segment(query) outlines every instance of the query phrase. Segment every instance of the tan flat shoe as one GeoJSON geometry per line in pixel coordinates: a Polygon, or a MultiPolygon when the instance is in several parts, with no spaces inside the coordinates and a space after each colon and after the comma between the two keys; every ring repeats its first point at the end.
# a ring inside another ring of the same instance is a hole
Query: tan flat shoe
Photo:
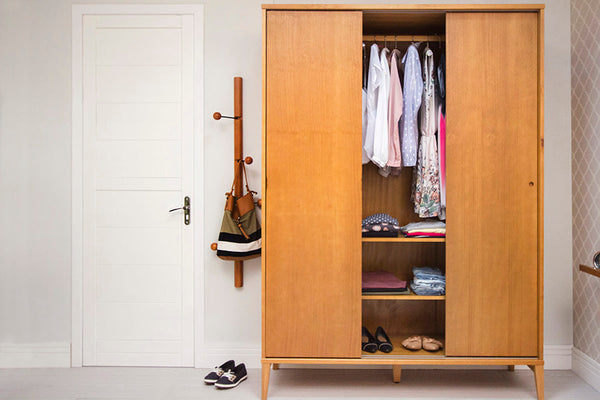
{"type": "Polygon", "coordinates": [[[434,352],[439,350],[443,348],[443,346],[442,342],[436,339],[429,337],[423,337],[422,342],[422,347],[424,350],[434,352]]]}
{"type": "Polygon", "coordinates": [[[416,335],[410,337],[406,339],[401,343],[404,348],[411,350],[418,350],[422,349],[423,342],[421,336],[416,335]]]}

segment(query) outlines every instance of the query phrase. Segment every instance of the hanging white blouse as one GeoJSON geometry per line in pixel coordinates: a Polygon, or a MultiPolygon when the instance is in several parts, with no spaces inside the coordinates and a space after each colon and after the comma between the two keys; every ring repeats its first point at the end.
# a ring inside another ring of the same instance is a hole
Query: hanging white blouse
{"type": "Polygon", "coordinates": [[[380,60],[381,74],[381,83],[377,95],[376,117],[373,140],[373,152],[371,159],[378,167],[385,168],[388,160],[389,143],[388,122],[388,104],[390,85],[390,73],[387,58],[389,51],[387,48],[381,50],[380,60]]]}
{"type": "MultiPolygon", "coordinates": [[[[373,157],[375,125],[377,109],[377,97],[380,85],[381,85],[381,77],[382,73],[379,56],[379,49],[377,44],[372,44],[370,52],[370,56],[368,77],[367,90],[366,115],[366,133],[364,139],[363,150],[369,160],[373,157]]],[[[363,158],[363,163],[366,163],[364,156],[363,158]]]]}
{"type": "Polygon", "coordinates": [[[421,67],[417,46],[413,43],[408,49],[403,59],[404,67],[404,109],[400,125],[400,130],[402,154],[402,159],[404,167],[411,167],[416,165],[417,161],[418,135],[417,115],[421,104],[423,93],[423,83],[421,67]]]}

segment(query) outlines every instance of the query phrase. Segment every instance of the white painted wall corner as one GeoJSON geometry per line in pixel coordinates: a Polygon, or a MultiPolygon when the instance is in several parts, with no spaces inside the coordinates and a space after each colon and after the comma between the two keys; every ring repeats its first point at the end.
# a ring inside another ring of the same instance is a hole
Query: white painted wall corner
{"type": "Polygon", "coordinates": [[[580,377],[596,390],[600,391],[600,364],[580,350],[574,347],[573,352],[573,362],[572,371],[580,377]]]}

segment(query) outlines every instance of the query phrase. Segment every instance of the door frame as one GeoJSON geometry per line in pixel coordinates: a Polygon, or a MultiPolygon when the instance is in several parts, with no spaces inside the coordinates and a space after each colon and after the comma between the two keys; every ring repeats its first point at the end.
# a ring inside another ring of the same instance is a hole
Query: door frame
{"type": "Polygon", "coordinates": [[[204,56],[203,52],[204,8],[203,4],[185,5],[139,4],[135,5],[121,4],[72,4],[72,212],[72,243],[71,260],[72,264],[71,311],[71,367],[81,367],[83,359],[83,183],[83,25],[83,15],[129,15],[133,14],[142,15],[171,14],[188,15],[194,16],[194,64],[193,79],[194,107],[193,178],[194,182],[192,204],[192,215],[193,237],[194,303],[194,367],[200,367],[204,342],[204,281],[203,277],[204,267],[204,231],[201,224],[204,219],[204,203],[203,192],[204,186],[203,163],[204,146],[203,139],[204,125],[203,76],[204,56]]]}

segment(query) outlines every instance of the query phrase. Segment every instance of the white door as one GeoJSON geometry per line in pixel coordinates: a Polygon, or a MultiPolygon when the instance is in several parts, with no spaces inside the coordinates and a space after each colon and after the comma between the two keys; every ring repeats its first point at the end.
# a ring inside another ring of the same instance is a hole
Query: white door
{"type": "Polygon", "coordinates": [[[83,21],[83,327],[83,365],[142,366],[194,366],[193,285],[193,224],[185,225],[183,211],[168,212],[172,208],[182,207],[186,196],[193,198],[193,119],[194,21],[192,15],[85,15],[83,21]]]}

